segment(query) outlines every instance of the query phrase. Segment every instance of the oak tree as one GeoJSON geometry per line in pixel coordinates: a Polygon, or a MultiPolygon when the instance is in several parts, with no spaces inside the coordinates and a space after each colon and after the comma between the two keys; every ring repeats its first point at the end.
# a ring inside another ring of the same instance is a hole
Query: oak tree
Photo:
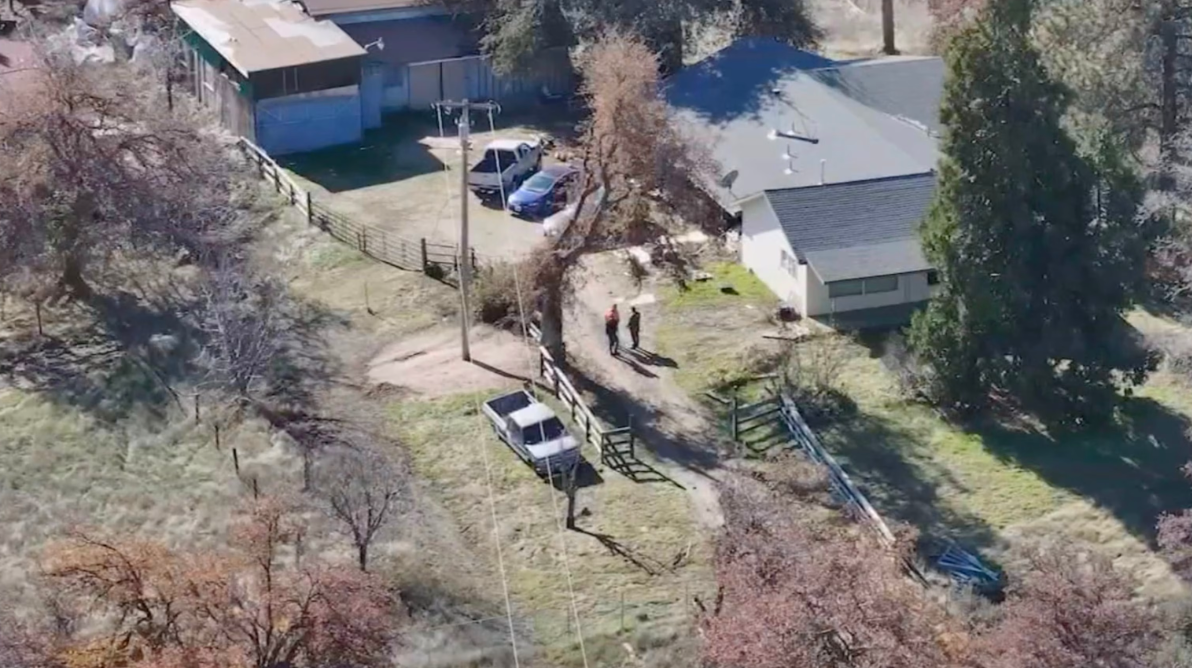
{"type": "Polygon", "coordinates": [[[706,147],[691,140],[671,115],[661,95],[657,56],[642,39],[628,32],[609,31],[590,47],[581,62],[582,92],[593,111],[582,127],[579,167],[582,175],[576,187],[576,217],[531,260],[542,326],[543,343],[558,361],[564,361],[563,330],[564,299],[569,294],[574,268],[586,253],[659,240],[680,222],[703,226],[720,223],[719,211],[700,185],[710,182],[716,167],[706,147]]]}

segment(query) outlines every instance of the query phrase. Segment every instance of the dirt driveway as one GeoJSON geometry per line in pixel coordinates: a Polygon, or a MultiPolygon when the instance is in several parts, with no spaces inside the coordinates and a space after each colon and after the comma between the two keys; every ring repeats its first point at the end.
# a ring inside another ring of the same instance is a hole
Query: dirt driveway
{"type": "MultiPolygon", "coordinates": [[[[445,244],[457,244],[460,212],[460,155],[454,122],[445,119],[442,139],[433,113],[395,116],[387,119],[385,127],[366,133],[364,144],[315,152],[280,161],[310,191],[315,201],[357,222],[373,225],[413,239],[422,238],[445,244]]],[[[469,192],[470,244],[486,258],[508,258],[522,256],[542,238],[541,223],[510,217],[496,205],[483,203],[469,192]]],[[[475,163],[486,144],[493,139],[556,135],[571,126],[565,119],[528,123],[510,123],[490,134],[486,118],[474,120],[469,163],[475,163]]]]}
{"type": "Polygon", "coordinates": [[[714,528],[723,524],[716,487],[725,466],[724,445],[716,427],[708,422],[706,414],[676,383],[673,377],[676,362],[656,353],[655,334],[661,310],[651,285],[659,282],[651,278],[640,288],[627,277],[624,261],[614,251],[585,257],[577,290],[569,311],[565,329],[568,357],[583,376],[580,385],[596,395],[596,411],[610,415],[617,423],[631,416],[642,447],[649,452],[648,464],[688,492],[700,522],[714,528]],[[603,328],[603,313],[615,302],[622,314],[621,352],[610,356],[603,328]],[[625,325],[632,305],[642,313],[641,348],[632,351],[625,325]]]}

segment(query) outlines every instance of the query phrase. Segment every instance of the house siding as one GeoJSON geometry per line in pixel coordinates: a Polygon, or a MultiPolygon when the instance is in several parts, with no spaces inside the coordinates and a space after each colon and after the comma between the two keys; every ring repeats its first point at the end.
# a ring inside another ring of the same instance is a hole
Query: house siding
{"type": "Polygon", "coordinates": [[[932,293],[927,281],[927,272],[918,272],[898,275],[899,289],[890,292],[830,298],[828,288],[813,271],[807,273],[805,310],[800,312],[807,316],[826,316],[836,313],[919,302],[929,299],[932,293]]]}
{"type": "Polygon", "coordinates": [[[758,198],[742,204],[742,215],[740,251],[740,262],[748,268],[781,299],[802,314],[806,311],[806,291],[804,287],[807,277],[806,265],[798,265],[794,277],[782,265],[782,252],[794,258],[794,252],[769,202],[764,198],[758,198]]]}

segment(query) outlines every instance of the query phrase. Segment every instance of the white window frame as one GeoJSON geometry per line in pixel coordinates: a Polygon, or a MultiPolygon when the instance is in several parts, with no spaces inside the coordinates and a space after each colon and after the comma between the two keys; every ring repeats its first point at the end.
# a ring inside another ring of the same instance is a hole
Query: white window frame
{"type": "Polygon", "coordinates": [[[898,291],[901,286],[900,276],[896,274],[835,281],[827,283],[830,299],[877,294],[886,294],[898,291]],[[859,291],[842,294],[833,294],[834,289],[840,290],[840,286],[859,284],[859,291]],[[871,286],[871,281],[892,279],[894,279],[892,287],[884,287],[876,289],[871,286]]]}
{"type": "Polygon", "coordinates": [[[784,249],[780,249],[780,266],[792,277],[797,277],[797,259],[784,249]]]}

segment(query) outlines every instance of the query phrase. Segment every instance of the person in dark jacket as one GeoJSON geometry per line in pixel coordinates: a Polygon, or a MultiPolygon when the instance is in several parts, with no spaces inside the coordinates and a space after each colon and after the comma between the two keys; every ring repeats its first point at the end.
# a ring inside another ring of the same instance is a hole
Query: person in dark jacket
{"type": "Polygon", "coordinates": [[[627,322],[632,344],[631,348],[635,350],[639,348],[640,338],[641,315],[636,307],[631,307],[631,314],[627,322]]]}
{"type": "Polygon", "coordinates": [[[611,308],[605,315],[605,328],[608,339],[610,355],[616,355],[619,349],[619,337],[618,333],[620,318],[617,306],[614,303],[611,308]]]}

